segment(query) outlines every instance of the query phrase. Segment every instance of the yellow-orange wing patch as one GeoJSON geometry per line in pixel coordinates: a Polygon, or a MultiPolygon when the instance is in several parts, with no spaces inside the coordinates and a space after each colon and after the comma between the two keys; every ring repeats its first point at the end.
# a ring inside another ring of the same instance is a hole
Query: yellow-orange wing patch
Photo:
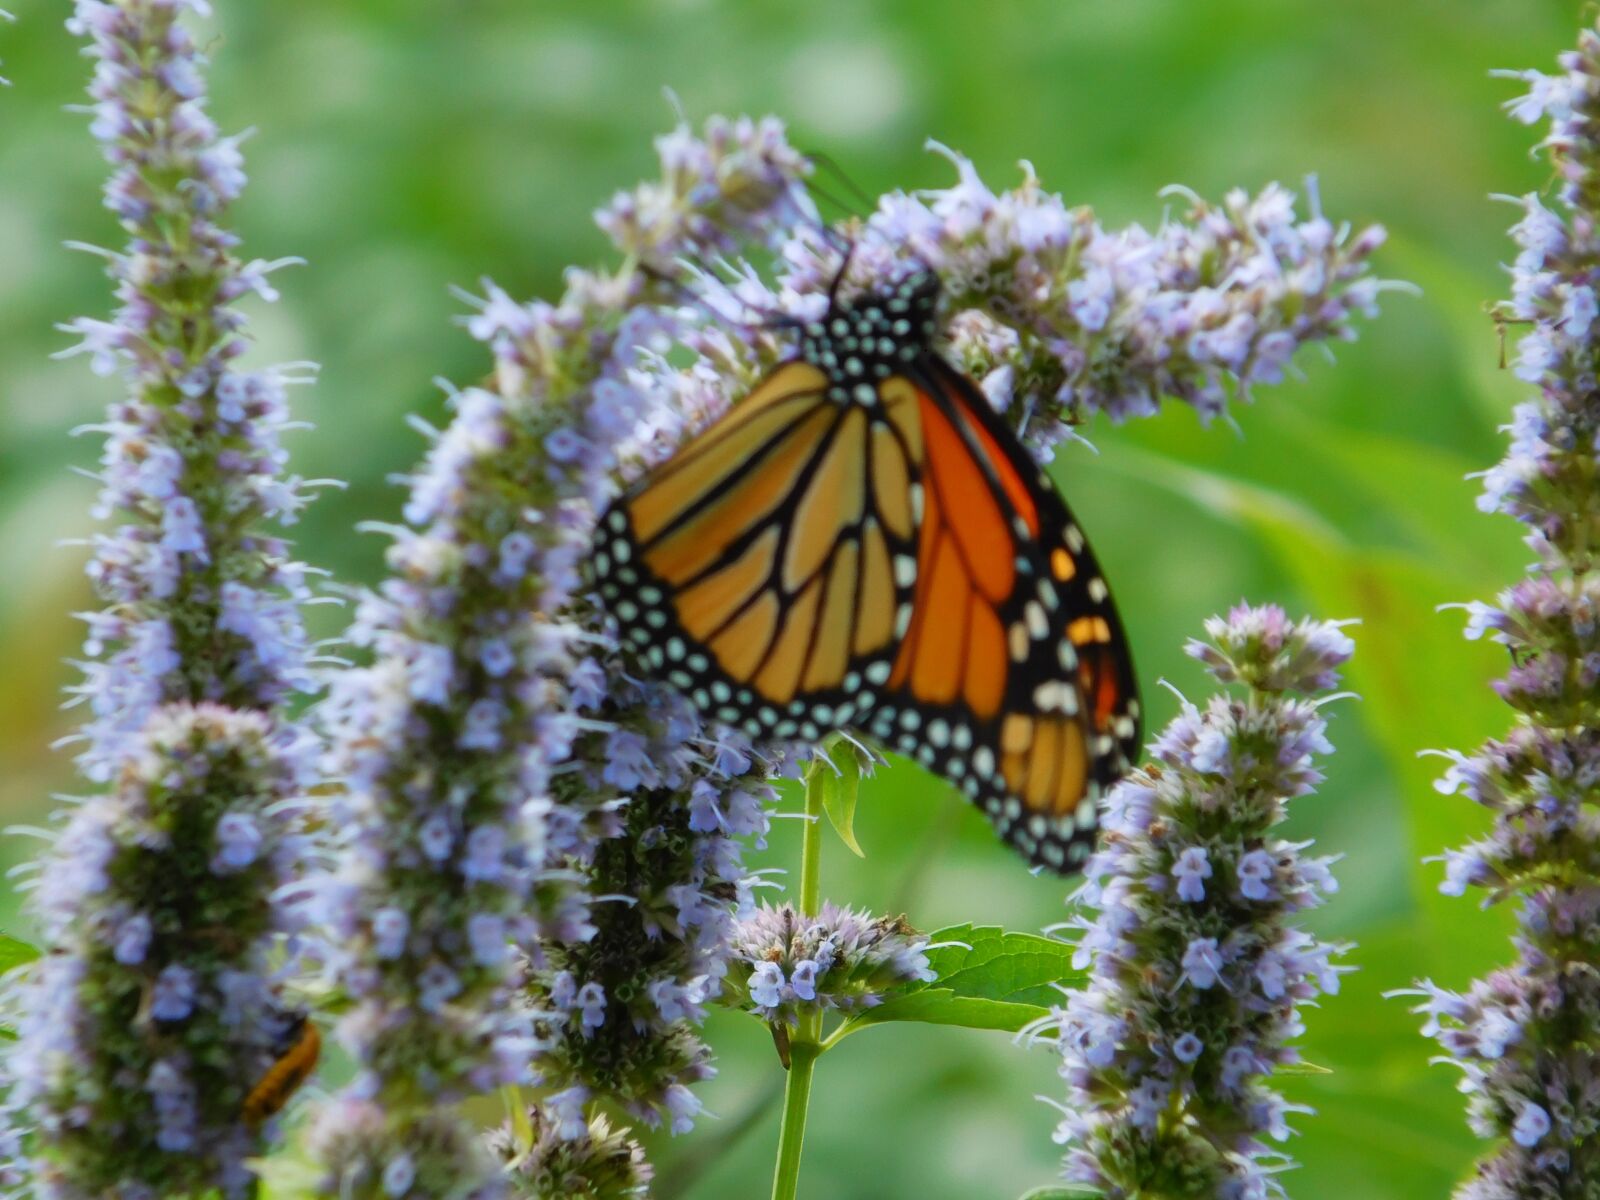
{"type": "Polygon", "coordinates": [[[903,578],[915,533],[911,449],[921,439],[917,410],[839,403],[824,373],[807,363],[782,365],[749,396],[625,496],[604,518],[595,566],[601,595],[646,663],[686,693],[708,715],[773,737],[813,737],[864,718],[865,677],[886,672],[901,614],[910,614],[910,580],[903,578]]]}

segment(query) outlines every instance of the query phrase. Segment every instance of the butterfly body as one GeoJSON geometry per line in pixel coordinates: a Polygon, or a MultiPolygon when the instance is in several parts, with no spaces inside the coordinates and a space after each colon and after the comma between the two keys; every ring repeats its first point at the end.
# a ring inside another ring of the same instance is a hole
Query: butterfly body
{"type": "Polygon", "coordinates": [[[814,741],[834,729],[857,728],[950,779],[985,811],[1002,836],[1037,864],[1062,872],[1080,866],[1093,842],[1099,794],[1126,770],[1138,743],[1139,712],[1135,681],[1115,611],[1086,542],[1055,489],[971,382],[934,351],[938,280],[922,273],[887,291],[863,295],[803,328],[798,355],[777,368],[745,399],[622,497],[601,519],[593,568],[601,597],[646,665],[684,692],[707,719],[739,725],[754,736],[814,741]]]}

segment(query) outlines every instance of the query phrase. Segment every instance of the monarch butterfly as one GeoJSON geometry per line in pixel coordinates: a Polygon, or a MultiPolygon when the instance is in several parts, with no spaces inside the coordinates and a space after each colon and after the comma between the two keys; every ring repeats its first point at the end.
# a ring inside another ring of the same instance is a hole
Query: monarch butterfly
{"type": "Polygon", "coordinates": [[[816,739],[833,729],[857,728],[953,781],[1030,862],[1062,873],[1080,868],[1095,838],[1098,796],[1128,769],[1139,745],[1140,713],[1136,682],[1121,625],[1092,553],[1061,497],[972,381],[932,349],[940,281],[921,270],[894,287],[831,304],[823,319],[801,327],[800,352],[774,369],[745,399],[628,491],[601,516],[592,568],[601,598],[647,666],[684,691],[705,718],[739,725],[755,737],[816,739]]]}
{"type": "Polygon", "coordinates": [[[276,1045],[277,1058],[247,1095],[242,1106],[242,1116],[247,1124],[254,1126],[280,1111],[294,1093],[314,1071],[320,1055],[321,1039],[316,1025],[302,1012],[293,1016],[276,1045]]]}

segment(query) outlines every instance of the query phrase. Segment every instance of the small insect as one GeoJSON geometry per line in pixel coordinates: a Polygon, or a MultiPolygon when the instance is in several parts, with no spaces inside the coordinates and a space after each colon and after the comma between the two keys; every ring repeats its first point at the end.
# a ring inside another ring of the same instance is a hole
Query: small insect
{"type": "Polygon", "coordinates": [[[309,1078],[316,1066],[320,1055],[321,1039],[316,1025],[303,1013],[295,1015],[274,1047],[278,1056],[242,1103],[242,1116],[247,1124],[256,1125],[280,1111],[298,1088],[309,1078]]]}
{"type": "Polygon", "coordinates": [[[1089,546],[1057,491],[973,382],[933,349],[940,282],[923,270],[893,288],[830,304],[825,317],[801,328],[799,353],[772,371],[746,398],[618,500],[601,518],[592,567],[600,597],[645,665],[685,693],[706,719],[735,724],[757,737],[814,741],[834,729],[855,728],[942,774],[984,810],[1002,837],[1036,864],[1062,873],[1080,868],[1094,841],[1099,796],[1128,769],[1139,745],[1140,713],[1136,680],[1118,616],[1089,546]]]}

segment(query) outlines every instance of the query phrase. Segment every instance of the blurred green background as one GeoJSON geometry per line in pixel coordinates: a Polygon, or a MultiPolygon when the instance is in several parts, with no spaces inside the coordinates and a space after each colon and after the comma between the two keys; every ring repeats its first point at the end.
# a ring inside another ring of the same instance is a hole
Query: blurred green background
{"type": "MultiPolygon", "coordinates": [[[[1358,344],[1302,356],[1305,378],[1264,390],[1231,431],[1178,408],[1128,427],[1088,429],[1101,453],[1069,449],[1056,471],[1115,583],[1156,721],[1175,707],[1159,679],[1199,697],[1205,685],[1179,652],[1205,616],[1247,595],[1328,617],[1360,617],[1352,700],[1336,705],[1328,786],[1297,806],[1292,829],[1341,854],[1342,892],[1314,923],[1325,935],[1358,943],[1343,993],[1309,1016],[1306,1055],[1334,1073],[1289,1081],[1293,1099],[1316,1107],[1288,1148],[1306,1165],[1283,1180],[1298,1198],[1444,1196],[1475,1154],[1449,1068],[1430,1067],[1412,1015],[1380,994],[1424,974],[1453,985],[1508,956],[1505,916],[1435,894],[1439,868],[1418,863],[1484,825],[1467,801],[1437,796],[1422,748],[1473,745],[1509,721],[1485,686],[1502,656],[1459,639],[1460,615],[1435,606],[1491,594],[1517,577],[1524,557],[1511,522],[1477,515],[1467,475],[1499,456],[1498,425],[1517,396],[1482,305],[1504,291],[1510,209],[1487,198],[1544,186],[1547,172],[1526,153],[1535,136],[1496,112],[1517,85],[1488,77],[1491,67],[1550,66],[1583,16],[1573,0],[1099,0],[517,3],[506,0],[216,0],[214,110],[225,129],[258,128],[246,147],[252,183],[235,216],[250,256],[304,255],[311,265],[278,275],[284,302],[254,313],[260,360],[320,361],[321,383],[294,398],[316,431],[295,438],[295,469],[351,482],[316,505],[299,532],[305,557],[347,581],[377,578],[381,541],[352,532],[360,519],[397,520],[400,492],[390,482],[421,450],[403,415],[444,416],[434,377],[472,380],[485,366],[446,287],[491,275],[516,295],[551,294],[563,266],[602,255],[591,207],[654,168],[649,139],[673,120],[661,89],[672,87],[689,113],[777,111],[800,146],[827,151],[866,191],[945,184],[950,168],[920,148],[929,135],[969,153],[996,186],[1028,157],[1049,186],[1117,223],[1160,219],[1159,188],[1177,181],[1209,194],[1317,173],[1329,215],[1389,226],[1380,273],[1422,285],[1421,298],[1393,294],[1358,344]]],[[[0,97],[0,820],[37,820],[71,775],[49,743],[72,725],[56,707],[80,633],[67,614],[90,605],[78,549],[57,544],[87,534],[94,441],[67,437],[115,393],[79,360],[56,362],[57,322],[109,308],[97,261],[60,243],[116,240],[96,193],[104,171],[74,104],[86,73],[56,0],[9,0],[20,21],[0,30],[0,57],[15,86],[0,97]]],[[[833,1200],[1006,1200],[1054,1176],[1053,1113],[1032,1096],[1060,1094],[1051,1058],[996,1035],[893,1026],[854,1040],[821,1063],[802,1194],[833,1200]]],[[[1028,877],[941,783],[902,763],[869,784],[857,825],[865,862],[829,839],[823,887],[832,899],[905,912],[923,929],[964,920],[1033,930],[1063,917],[1061,882],[1028,877]]],[[[723,1072],[704,1094],[720,1118],[689,1138],[653,1140],[667,1196],[741,1199],[765,1193],[776,1134],[778,1065],[762,1028],[724,1015],[710,1023],[723,1072]]],[[[781,821],[763,865],[796,863],[795,822],[781,821]]],[[[5,839],[7,863],[32,843],[5,839]]]]}

